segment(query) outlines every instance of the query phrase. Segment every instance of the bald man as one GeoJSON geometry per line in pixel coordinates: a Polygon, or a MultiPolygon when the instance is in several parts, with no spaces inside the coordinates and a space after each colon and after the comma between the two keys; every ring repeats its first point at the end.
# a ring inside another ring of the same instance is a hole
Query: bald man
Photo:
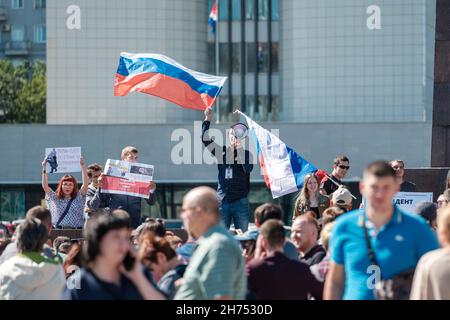
{"type": "Polygon", "coordinates": [[[317,243],[318,237],[318,222],[314,218],[307,214],[303,214],[305,215],[298,216],[294,221],[291,228],[291,239],[294,244],[298,250],[300,254],[300,260],[310,266],[320,263],[326,255],[326,251],[321,245],[317,243]]]}
{"type": "Polygon", "coordinates": [[[183,283],[175,296],[176,300],[204,300],[215,299],[226,300],[230,299],[241,300],[245,298],[247,280],[244,271],[244,263],[239,244],[221,222],[217,192],[210,187],[198,187],[187,193],[183,200],[181,217],[185,227],[190,234],[197,239],[198,245],[191,258],[183,278],[183,283]]]}

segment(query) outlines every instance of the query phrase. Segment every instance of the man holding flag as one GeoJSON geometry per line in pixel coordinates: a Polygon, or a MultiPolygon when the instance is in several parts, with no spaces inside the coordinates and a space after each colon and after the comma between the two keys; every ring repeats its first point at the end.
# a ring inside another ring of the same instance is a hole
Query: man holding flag
{"type": "Polygon", "coordinates": [[[240,229],[244,232],[248,230],[249,216],[249,209],[248,194],[250,186],[250,174],[253,169],[251,154],[248,150],[244,150],[241,141],[234,136],[234,130],[228,129],[228,137],[229,147],[216,144],[210,137],[208,132],[212,118],[212,112],[211,108],[207,108],[204,113],[205,119],[202,125],[202,141],[205,146],[218,161],[218,183],[217,190],[219,197],[221,218],[227,228],[231,226],[231,219],[234,223],[235,229],[240,229]]]}

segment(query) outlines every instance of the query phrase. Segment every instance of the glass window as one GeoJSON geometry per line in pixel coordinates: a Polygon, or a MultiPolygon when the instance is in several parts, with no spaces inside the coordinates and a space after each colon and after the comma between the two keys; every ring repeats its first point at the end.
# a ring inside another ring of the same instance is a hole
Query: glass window
{"type": "Polygon", "coordinates": [[[11,0],[11,8],[14,9],[23,9],[24,7],[24,0],[11,0]]]}
{"type": "Polygon", "coordinates": [[[246,98],[246,111],[247,115],[251,118],[254,118],[255,108],[255,96],[253,95],[247,95],[246,98]]]}
{"type": "Polygon", "coordinates": [[[271,19],[274,21],[278,21],[279,19],[279,0],[271,0],[271,19]]]}
{"type": "Polygon", "coordinates": [[[278,121],[279,119],[280,110],[279,107],[279,97],[276,95],[272,95],[271,107],[272,105],[270,117],[271,121],[278,121]]]}
{"type": "Polygon", "coordinates": [[[34,2],[34,6],[36,9],[41,8],[46,8],[46,0],[35,0],[34,2]]]}
{"type": "Polygon", "coordinates": [[[221,74],[227,74],[228,72],[228,67],[230,63],[230,57],[228,52],[229,44],[227,43],[220,43],[219,46],[219,54],[220,58],[219,65],[219,70],[221,74]]]}
{"type": "Polygon", "coordinates": [[[12,25],[11,28],[11,40],[14,41],[22,41],[24,40],[25,26],[21,25],[12,25]]]}
{"type": "Polygon", "coordinates": [[[251,73],[256,71],[256,58],[255,60],[256,52],[256,44],[254,43],[247,43],[246,46],[246,72],[251,73]]]}
{"type": "Polygon", "coordinates": [[[36,25],[35,28],[35,42],[40,43],[45,43],[46,41],[46,29],[45,25],[36,25]]]}
{"type": "Polygon", "coordinates": [[[240,59],[241,47],[240,43],[233,43],[232,46],[232,72],[239,72],[240,70],[240,59]]]}
{"type": "Polygon", "coordinates": [[[272,72],[278,72],[279,68],[279,58],[278,54],[279,48],[279,44],[274,42],[273,44],[272,42],[272,72]]]}
{"type": "Polygon", "coordinates": [[[254,20],[255,16],[254,10],[255,8],[255,0],[245,0],[245,19],[248,20],[254,20]]]}
{"type": "Polygon", "coordinates": [[[226,122],[228,121],[229,109],[229,96],[223,93],[219,96],[220,103],[219,110],[220,118],[220,122],[226,122]]]}
{"type": "Polygon", "coordinates": [[[228,10],[228,1],[231,1],[229,0],[220,0],[219,3],[219,19],[220,21],[224,21],[228,20],[229,13],[228,10]]]}
{"type": "Polygon", "coordinates": [[[268,20],[268,0],[258,0],[258,16],[259,20],[268,20]]]}
{"type": "Polygon", "coordinates": [[[23,218],[25,214],[25,194],[24,190],[17,189],[19,190],[0,190],[0,220],[7,221],[11,221],[23,218]]]}
{"type": "Polygon", "coordinates": [[[232,20],[240,20],[241,16],[241,5],[240,0],[232,0],[232,20]]]}
{"type": "Polygon", "coordinates": [[[258,68],[259,72],[268,72],[269,61],[268,44],[266,43],[258,43],[258,54],[257,58],[258,68]]]}
{"type": "Polygon", "coordinates": [[[260,121],[267,121],[268,119],[268,97],[264,95],[265,96],[258,96],[258,105],[257,114],[256,118],[260,121]]]}
{"type": "Polygon", "coordinates": [[[215,74],[216,72],[216,66],[215,47],[215,43],[211,43],[211,42],[207,44],[207,72],[211,74],[215,74]]]}

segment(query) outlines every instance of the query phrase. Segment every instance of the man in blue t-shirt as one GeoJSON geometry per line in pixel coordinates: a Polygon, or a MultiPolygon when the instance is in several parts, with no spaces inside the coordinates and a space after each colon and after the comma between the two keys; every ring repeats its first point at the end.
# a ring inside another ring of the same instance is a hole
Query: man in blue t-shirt
{"type": "Polygon", "coordinates": [[[382,161],[377,161],[370,164],[364,172],[360,187],[361,193],[365,199],[365,208],[353,211],[340,217],[336,222],[330,241],[331,261],[324,291],[324,299],[369,300],[375,299],[374,290],[374,280],[380,280],[390,279],[406,270],[414,268],[421,256],[427,252],[435,249],[439,246],[435,235],[420,216],[405,212],[392,204],[393,197],[398,192],[399,186],[396,181],[395,173],[389,163],[382,161]],[[374,266],[370,257],[364,225],[366,226],[368,238],[379,268],[374,266]]]}

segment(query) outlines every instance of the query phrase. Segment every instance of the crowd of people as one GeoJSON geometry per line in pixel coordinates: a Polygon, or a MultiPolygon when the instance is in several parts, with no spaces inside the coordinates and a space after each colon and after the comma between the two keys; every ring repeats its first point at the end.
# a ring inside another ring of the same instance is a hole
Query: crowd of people
{"type": "MultiPolygon", "coordinates": [[[[140,197],[102,193],[102,167],[97,164],[87,165],[81,157],[82,183],[80,189],[75,177],[64,174],[54,192],[48,185],[45,159],[42,164],[42,185],[48,205],[31,208],[11,239],[0,246],[0,299],[137,300],[245,299],[250,300],[273,299],[344,299],[357,300],[388,299],[450,299],[450,186],[449,176],[445,190],[435,203],[421,203],[415,212],[408,212],[393,204],[393,198],[398,191],[414,192],[417,186],[404,179],[404,164],[402,160],[372,162],[365,168],[360,185],[360,192],[364,200],[359,208],[353,208],[354,194],[342,183],[351,165],[348,157],[342,155],[335,157],[331,174],[310,173],[305,176],[303,186],[295,199],[293,212],[286,213],[276,203],[263,203],[250,214],[248,205],[249,177],[252,168],[250,155],[230,133],[230,147],[219,146],[207,136],[212,114],[207,109],[201,139],[213,155],[218,155],[218,191],[202,186],[192,189],[184,196],[180,214],[187,236],[185,240],[166,228],[164,220],[149,218],[142,222],[140,197]],[[77,240],[61,235],[52,241],[52,229],[82,229],[82,237],[77,240]],[[253,214],[254,225],[248,224],[253,214]],[[288,226],[283,221],[292,221],[288,226]]],[[[136,163],[139,150],[130,146],[123,149],[120,159],[136,163]]],[[[156,183],[150,182],[148,204],[155,204],[156,183]]]]}

